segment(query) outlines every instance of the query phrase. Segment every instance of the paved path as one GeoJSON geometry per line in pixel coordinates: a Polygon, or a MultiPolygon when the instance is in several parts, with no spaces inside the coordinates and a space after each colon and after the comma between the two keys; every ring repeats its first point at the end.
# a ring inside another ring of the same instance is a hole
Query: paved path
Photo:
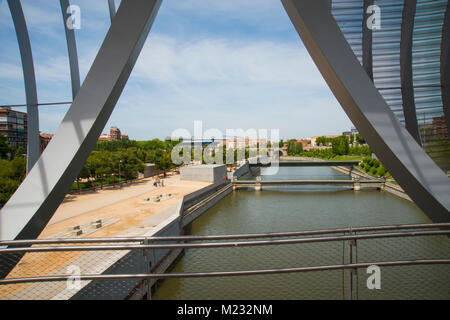
{"type": "MultiPolygon", "coordinates": [[[[79,195],[75,194],[67,195],[65,199],[55,213],[55,214],[48,224],[52,225],[58,222],[96,210],[118,203],[131,198],[136,197],[154,190],[159,190],[164,191],[164,188],[155,188],[152,183],[153,178],[147,178],[123,186],[122,188],[101,190],[99,187],[96,192],[92,192],[79,195]]],[[[164,181],[165,186],[178,186],[183,187],[184,184],[180,183],[179,175],[175,175],[173,176],[168,176],[164,181]]]]}

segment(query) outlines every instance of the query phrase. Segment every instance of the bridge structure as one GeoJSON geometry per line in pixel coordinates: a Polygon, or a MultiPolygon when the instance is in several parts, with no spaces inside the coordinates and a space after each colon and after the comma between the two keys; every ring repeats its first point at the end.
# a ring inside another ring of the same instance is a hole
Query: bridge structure
{"type": "MultiPolygon", "coordinates": [[[[110,116],[126,84],[158,13],[162,0],[123,0],[116,12],[113,0],[108,0],[111,18],[111,25],[84,81],[80,84],[74,31],[66,28],[66,35],[72,84],[73,101],[52,140],[40,157],[38,146],[38,100],[32,52],[26,23],[20,0],[7,0],[17,35],[22,63],[28,114],[28,165],[27,176],[0,213],[0,240],[35,239],[47,225],[87,159],[110,116]]],[[[398,99],[391,99],[396,105],[391,109],[381,91],[393,88],[377,88],[373,77],[372,46],[380,41],[372,41],[372,31],[362,22],[363,47],[362,66],[344,33],[352,28],[344,28],[339,25],[339,17],[332,13],[348,4],[337,0],[280,0],[311,57],[339,103],[380,160],[415,203],[436,223],[450,222],[450,181],[446,173],[439,168],[419,143],[416,108],[406,102],[411,100],[415,87],[423,89],[419,82],[411,87],[412,54],[412,48],[421,46],[413,46],[412,40],[414,8],[414,1],[406,1],[399,21],[404,21],[401,40],[401,62],[388,62],[395,68],[401,70],[405,120],[405,127],[394,113],[398,99]]],[[[437,108],[440,114],[446,115],[447,130],[449,126],[449,53],[450,15],[449,4],[442,2],[442,28],[428,28],[439,31],[437,35],[424,35],[433,38],[442,38],[440,61],[429,61],[429,65],[441,65],[441,71],[423,69],[424,75],[435,74],[442,80],[432,87],[442,91],[428,96],[430,114],[437,108]],[[442,104],[429,103],[436,96],[442,96],[442,104]]],[[[63,12],[61,21],[66,25],[69,0],[60,0],[63,12]]],[[[427,14],[433,23],[438,15],[431,10],[427,14]]],[[[422,8],[427,6],[418,6],[417,10],[420,18],[422,8]]],[[[345,10],[340,10],[345,18],[350,14],[345,10]]],[[[363,1],[364,8],[372,1],[363,1]]],[[[416,100],[425,100],[418,93],[416,100]]],[[[423,26],[419,25],[418,32],[422,33],[423,26]]],[[[442,1],[427,1],[431,4],[442,1]]],[[[391,44],[398,42],[388,39],[391,44]]],[[[419,60],[427,57],[418,56],[419,60]]]]}
{"type": "Polygon", "coordinates": [[[275,162],[271,161],[267,163],[256,162],[258,163],[249,163],[250,167],[269,167],[273,165],[276,165],[280,167],[331,167],[335,166],[348,167],[352,168],[359,165],[359,161],[283,161],[275,162]]]}
{"type": "Polygon", "coordinates": [[[256,190],[262,190],[263,187],[296,186],[312,186],[310,185],[319,186],[335,186],[352,189],[353,190],[358,191],[362,189],[376,189],[380,190],[384,189],[385,183],[385,179],[359,179],[355,178],[350,180],[304,180],[260,180],[262,179],[254,180],[237,180],[233,181],[233,189],[252,188],[256,190]]]}

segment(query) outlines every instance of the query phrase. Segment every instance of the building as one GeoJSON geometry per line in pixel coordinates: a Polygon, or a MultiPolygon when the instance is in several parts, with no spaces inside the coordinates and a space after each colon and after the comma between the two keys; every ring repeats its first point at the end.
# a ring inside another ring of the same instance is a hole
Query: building
{"type": "Polygon", "coordinates": [[[99,136],[98,141],[114,141],[123,140],[121,139],[129,140],[129,139],[128,135],[124,134],[122,134],[119,128],[114,126],[113,125],[110,129],[110,133],[108,134],[104,133],[99,136]]]}
{"type": "Polygon", "coordinates": [[[443,115],[439,117],[435,117],[432,119],[433,131],[434,136],[448,139],[448,128],[447,128],[445,115],[443,115]]]}
{"type": "Polygon", "coordinates": [[[0,108],[0,134],[4,135],[8,144],[14,149],[18,149],[21,146],[24,150],[25,154],[27,150],[27,115],[26,113],[10,109],[11,108],[0,108]]]}
{"type": "Polygon", "coordinates": [[[250,138],[239,139],[235,138],[237,139],[230,139],[222,142],[222,145],[226,145],[227,148],[233,149],[252,148],[256,148],[260,146],[266,146],[268,141],[265,139],[248,139],[250,138]]]}
{"type": "Polygon", "coordinates": [[[53,137],[55,135],[51,134],[45,133],[40,133],[40,153],[42,153],[53,137]]]}
{"type": "Polygon", "coordinates": [[[110,128],[110,136],[112,140],[121,140],[121,133],[120,129],[114,126],[110,128]]]}
{"type": "Polygon", "coordinates": [[[111,141],[112,139],[109,134],[101,134],[99,138],[98,137],[98,141],[111,141]]]}
{"type": "Polygon", "coordinates": [[[308,151],[310,148],[310,140],[302,139],[301,140],[297,140],[297,143],[301,143],[303,151],[308,151]]]}

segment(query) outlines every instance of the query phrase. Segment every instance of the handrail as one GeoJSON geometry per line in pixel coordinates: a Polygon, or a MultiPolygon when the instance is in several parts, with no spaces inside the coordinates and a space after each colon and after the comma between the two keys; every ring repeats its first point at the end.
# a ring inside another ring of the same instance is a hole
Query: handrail
{"type": "MultiPolygon", "coordinates": [[[[329,229],[285,232],[230,235],[198,236],[181,236],[159,237],[126,237],[84,238],[49,239],[19,240],[6,240],[0,241],[0,246],[6,246],[50,244],[85,243],[106,243],[137,242],[141,242],[145,240],[152,242],[175,241],[197,241],[220,240],[230,240],[237,239],[287,237],[313,235],[319,235],[349,232],[350,228],[338,228],[336,229],[329,229]]],[[[364,227],[353,227],[350,229],[354,232],[383,231],[394,230],[417,229],[444,228],[450,228],[450,223],[432,223],[428,224],[416,224],[394,225],[388,225],[364,227]]]]}
{"type": "MultiPolygon", "coordinates": [[[[155,249],[174,249],[197,248],[239,247],[248,246],[274,245],[293,244],[337,241],[350,240],[389,238],[416,236],[450,235],[450,230],[442,230],[438,231],[424,231],[402,232],[380,233],[323,237],[317,237],[275,240],[249,241],[227,242],[194,243],[160,244],[154,244],[146,245],[142,244],[128,245],[103,245],[81,246],[66,246],[44,247],[16,247],[0,249],[0,254],[34,252],[49,252],[72,251],[99,251],[122,250],[155,249]]],[[[355,232],[354,228],[351,232],[355,232]]]]}
{"type": "MultiPolygon", "coordinates": [[[[182,273],[148,274],[128,274],[106,275],[77,275],[77,279],[81,281],[86,280],[113,280],[136,279],[156,279],[179,278],[217,277],[230,276],[241,276],[284,273],[291,273],[315,271],[338,270],[365,268],[374,265],[381,267],[387,267],[411,265],[447,264],[450,264],[450,259],[436,259],[434,260],[419,260],[399,261],[379,262],[330,265],[310,267],[290,268],[255,270],[234,271],[216,272],[182,273]]],[[[49,282],[73,280],[73,275],[59,275],[55,276],[32,277],[0,279],[0,285],[17,284],[35,282],[49,282]]]]}

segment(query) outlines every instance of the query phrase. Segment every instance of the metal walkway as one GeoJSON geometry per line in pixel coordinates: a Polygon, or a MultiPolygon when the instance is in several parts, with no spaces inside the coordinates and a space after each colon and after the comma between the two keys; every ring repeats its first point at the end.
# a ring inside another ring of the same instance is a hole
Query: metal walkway
{"type": "MultiPolygon", "coordinates": [[[[12,274],[0,281],[0,294],[14,298],[29,297],[42,299],[51,290],[67,291],[66,285],[76,280],[83,282],[79,290],[97,289],[92,292],[98,299],[106,294],[113,296],[127,285],[130,292],[142,291],[142,297],[151,298],[152,285],[156,279],[243,276],[271,274],[311,272],[330,270],[342,270],[342,298],[353,299],[358,298],[358,269],[375,265],[382,268],[405,266],[434,265],[450,264],[450,259],[448,255],[436,257],[411,258],[386,261],[370,261],[358,262],[358,243],[365,240],[381,239],[416,238],[434,236],[446,237],[450,235],[450,223],[442,224],[393,225],[385,226],[362,227],[290,232],[208,236],[141,237],[123,238],[47,239],[37,240],[0,241],[0,265],[11,255],[17,254],[34,255],[35,264],[26,266],[28,272],[12,274]],[[310,266],[299,265],[285,268],[198,272],[166,273],[156,273],[152,271],[151,258],[157,250],[163,250],[207,248],[233,248],[246,247],[322,243],[337,243],[342,242],[342,260],[335,264],[310,266]],[[90,269],[83,269],[83,273],[75,275],[69,271],[58,273],[51,273],[47,270],[41,271],[38,264],[45,259],[55,259],[57,255],[66,255],[68,261],[82,254],[86,255],[86,261],[92,264],[94,268],[108,255],[122,254],[123,258],[117,264],[123,264],[112,273],[110,269],[95,272],[90,269]],[[92,288],[91,284],[109,282],[109,286],[92,288]],[[17,290],[17,295],[10,294],[17,290]]],[[[427,278],[427,272],[422,277],[427,278]]]]}

